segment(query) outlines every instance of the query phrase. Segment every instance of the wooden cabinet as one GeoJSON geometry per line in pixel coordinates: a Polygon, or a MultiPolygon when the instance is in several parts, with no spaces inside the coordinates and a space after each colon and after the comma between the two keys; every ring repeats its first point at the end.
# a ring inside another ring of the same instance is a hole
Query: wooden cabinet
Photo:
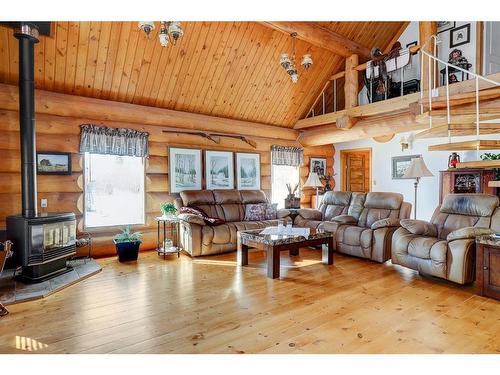
{"type": "Polygon", "coordinates": [[[441,204],[445,196],[451,193],[480,193],[497,195],[497,188],[488,186],[489,181],[495,180],[495,171],[486,169],[465,169],[467,168],[459,169],[458,168],[444,171],[440,171],[440,197],[439,202],[441,204]]]}
{"type": "Polygon", "coordinates": [[[476,286],[477,294],[495,299],[500,300],[500,240],[497,245],[486,244],[478,243],[476,247],[476,286]]]}

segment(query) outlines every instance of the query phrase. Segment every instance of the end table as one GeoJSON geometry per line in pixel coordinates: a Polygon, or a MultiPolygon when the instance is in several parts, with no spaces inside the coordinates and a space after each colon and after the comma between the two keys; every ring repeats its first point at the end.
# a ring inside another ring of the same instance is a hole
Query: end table
{"type": "Polygon", "coordinates": [[[156,248],[158,255],[162,255],[165,260],[167,255],[173,254],[177,253],[179,259],[182,250],[180,246],[179,235],[179,224],[180,220],[176,216],[170,217],[160,216],[162,217],[156,217],[155,219],[157,223],[157,248],[156,248]],[[167,247],[166,245],[167,241],[171,241],[172,245],[167,247]],[[176,246],[174,246],[174,239],[175,243],[176,246]]]}

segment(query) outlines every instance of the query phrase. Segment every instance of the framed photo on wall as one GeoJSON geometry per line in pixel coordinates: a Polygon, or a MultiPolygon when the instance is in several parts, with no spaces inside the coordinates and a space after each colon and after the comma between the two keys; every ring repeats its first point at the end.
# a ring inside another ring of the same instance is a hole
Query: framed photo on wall
{"type": "Polygon", "coordinates": [[[234,163],[233,152],[205,150],[205,173],[206,189],[210,190],[215,189],[234,189],[234,163]]]}
{"type": "Polygon", "coordinates": [[[437,32],[438,34],[452,29],[455,27],[456,23],[455,21],[437,21],[437,32]]]}
{"type": "Polygon", "coordinates": [[[170,193],[175,193],[187,190],[202,190],[202,162],[201,164],[202,151],[198,149],[179,148],[171,147],[169,149],[169,171],[170,193]]]}
{"type": "Polygon", "coordinates": [[[242,190],[261,190],[260,160],[260,154],[256,153],[236,153],[236,167],[237,189],[242,190]]]}
{"type": "Polygon", "coordinates": [[[324,178],[326,176],[327,168],[327,162],[326,158],[312,157],[310,159],[310,172],[314,172],[317,173],[320,178],[324,178]]]}
{"type": "Polygon", "coordinates": [[[402,156],[397,156],[392,158],[392,179],[404,179],[404,175],[406,171],[410,165],[412,159],[417,158],[422,156],[420,155],[406,155],[402,156]]]}
{"type": "Polygon", "coordinates": [[[466,44],[470,42],[471,24],[467,24],[465,25],[455,28],[450,31],[450,48],[454,48],[458,46],[466,44]]]}
{"type": "Polygon", "coordinates": [[[44,175],[71,175],[71,153],[55,152],[37,152],[37,174],[44,175]]]}

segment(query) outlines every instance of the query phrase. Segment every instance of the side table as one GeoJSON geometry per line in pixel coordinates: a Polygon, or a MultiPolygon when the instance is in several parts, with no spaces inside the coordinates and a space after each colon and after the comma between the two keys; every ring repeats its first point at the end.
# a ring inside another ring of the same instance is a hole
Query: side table
{"type": "Polygon", "coordinates": [[[500,238],[489,235],[476,237],[476,293],[482,296],[490,297],[495,299],[500,300],[500,238]]]}
{"type": "Polygon", "coordinates": [[[157,245],[156,250],[159,255],[163,255],[163,258],[166,259],[166,255],[173,254],[177,253],[179,259],[182,250],[180,246],[179,235],[179,222],[180,220],[176,217],[168,217],[162,216],[160,217],[156,217],[155,219],[157,223],[157,245]],[[167,242],[171,242],[171,246],[167,246],[167,242]]]}

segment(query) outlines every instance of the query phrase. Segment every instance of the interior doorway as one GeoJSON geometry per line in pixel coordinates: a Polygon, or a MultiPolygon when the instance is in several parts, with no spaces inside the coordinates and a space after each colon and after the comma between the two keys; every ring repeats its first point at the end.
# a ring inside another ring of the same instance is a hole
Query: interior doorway
{"type": "Polygon", "coordinates": [[[357,149],[340,150],[341,166],[341,191],[363,192],[367,192],[371,191],[371,174],[372,148],[361,148],[357,149]]]}

